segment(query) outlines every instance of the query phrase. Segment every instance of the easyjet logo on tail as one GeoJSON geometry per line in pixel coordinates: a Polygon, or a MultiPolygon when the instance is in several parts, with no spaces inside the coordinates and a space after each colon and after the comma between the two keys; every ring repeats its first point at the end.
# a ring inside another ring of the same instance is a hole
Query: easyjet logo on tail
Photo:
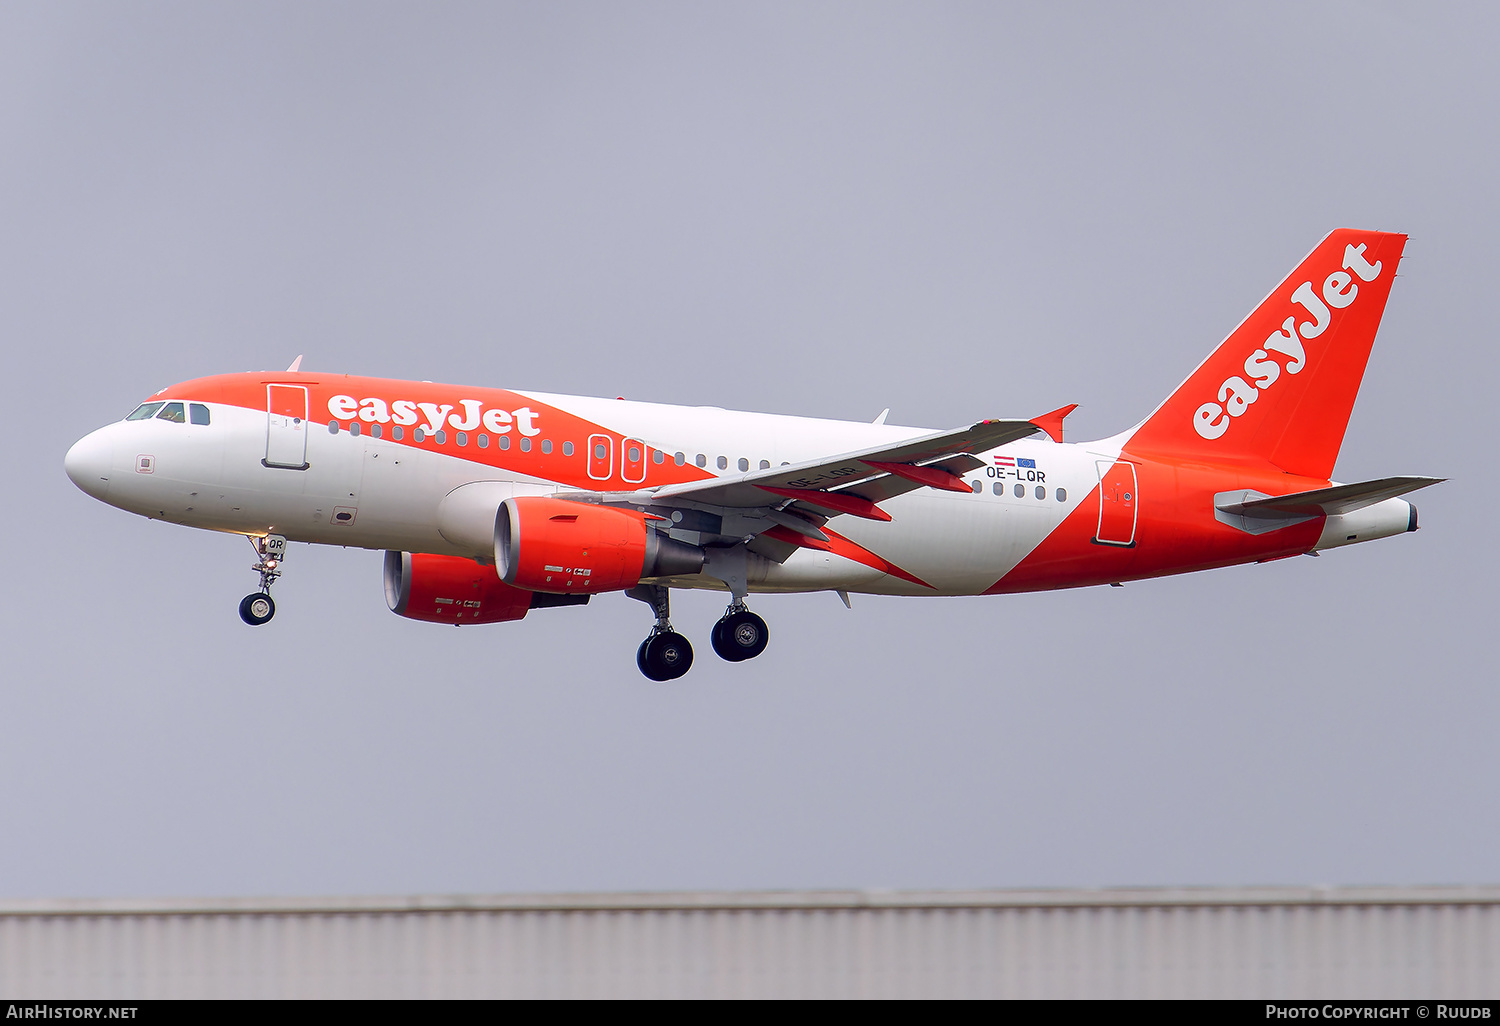
{"type": "Polygon", "coordinates": [[[1291,295],[1291,301],[1301,306],[1306,313],[1294,312],[1244,362],[1244,376],[1234,375],[1225,379],[1219,387],[1216,401],[1205,402],[1193,412],[1193,426],[1198,435],[1207,440],[1217,440],[1227,432],[1233,420],[1243,415],[1260,398],[1260,392],[1274,385],[1284,372],[1290,375],[1298,374],[1307,364],[1303,342],[1317,338],[1330,326],[1333,309],[1343,310],[1354,303],[1359,293],[1359,282],[1373,282],[1382,272],[1382,262],[1369,263],[1365,257],[1366,244],[1345,246],[1341,270],[1329,274],[1323,283],[1320,298],[1311,281],[1304,281],[1291,295]],[[1298,324],[1298,319],[1305,315],[1311,318],[1298,324]],[[1284,365],[1273,353],[1286,358],[1284,365]]]}

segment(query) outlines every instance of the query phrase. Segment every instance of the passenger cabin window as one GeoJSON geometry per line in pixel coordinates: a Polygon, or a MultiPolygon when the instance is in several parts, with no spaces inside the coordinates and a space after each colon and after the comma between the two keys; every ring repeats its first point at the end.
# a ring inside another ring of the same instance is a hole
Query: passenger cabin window
{"type": "Polygon", "coordinates": [[[180,424],[186,422],[186,412],[183,402],[170,402],[165,405],[157,416],[158,419],[180,424]]]}
{"type": "Polygon", "coordinates": [[[206,426],[210,424],[210,411],[206,405],[195,403],[189,405],[190,418],[190,422],[195,425],[201,425],[206,426]]]}
{"type": "Polygon", "coordinates": [[[131,421],[150,419],[165,404],[162,402],[149,403],[149,402],[141,405],[125,419],[131,421]]]}

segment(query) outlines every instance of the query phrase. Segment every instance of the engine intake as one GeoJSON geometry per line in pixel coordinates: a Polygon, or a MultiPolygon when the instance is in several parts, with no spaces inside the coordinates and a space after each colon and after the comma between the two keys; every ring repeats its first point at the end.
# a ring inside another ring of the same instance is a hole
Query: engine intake
{"type": "Polygon", "coordinates": [[[538,496],[523,496],[503,500],[496,515],[494,547],[496,567],[503,583],[533,591],[560,594],[594,593],[632,588],[643,578],[696,574],[702,569],[705,557],[703,549],[677,541],[649,526],[650,516],[640,512],[538,496]]]}

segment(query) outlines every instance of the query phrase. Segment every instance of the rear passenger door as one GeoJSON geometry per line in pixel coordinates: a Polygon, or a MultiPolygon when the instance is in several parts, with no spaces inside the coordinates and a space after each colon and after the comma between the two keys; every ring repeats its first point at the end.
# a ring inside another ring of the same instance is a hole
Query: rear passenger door
{"type": "Polygon", "coordinates": [[[1136,470],[1133,463],[1122,461],[1098,461],[1100,507],[1098,525],[1093,541],[1099,544],[1133,547],[1138,503],[1136,470]]]}

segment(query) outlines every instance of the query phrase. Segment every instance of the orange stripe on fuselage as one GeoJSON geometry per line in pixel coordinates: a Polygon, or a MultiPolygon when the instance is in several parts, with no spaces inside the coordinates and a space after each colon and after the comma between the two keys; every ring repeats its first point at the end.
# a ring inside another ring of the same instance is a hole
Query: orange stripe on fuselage
{"type": "Polygon", "coordinates": [[[201,378],[173,385],[152,397],[231,405],[264,412],[269,384],[303,385],[309,389],[309,423],[338,422],[342,431],[357,423],[366,435],[375,424],[382,424],[384,442],[440,453],[486,467],[595,491],[624,491],[713,478],[714,474],[690,464],[676,465],[671,454],[659,449],[645,454],[645,479],[629,483],[620,476],[623,462],[618,456],[628,436],[555,407],[507,390],[354,376],[307,373],[256,374],[242,373],[201,378]],[[609,477],[601,480],[588,477],[587,445],[591,434],[610,437],[616,454],[609,477]],[[429,431],[435,413],[441,413],[445,441],[440,445],[429,431]],[[392,439],[392,428],[397,426],[396,403],[410,403],[411,411],[401,408],[403,439],[392,439]],[[339,395],[355,401],[358,413],[333,403],[339,395]],[[502,413],[490,422],[504,431],[485,426],[483,417],[492,410],[502,413]],[[464,424],[477,418],[475,427],[454,428],[455,416],[464,424]],[[485,449],[477,444],[478,434],[488,435],[490,443],[485,449]],[[413,441],[414,428],[421,428],[426,436],[422,442],[413,441]],[[468,445],[457,445],[458,430],[465,430],[468,445]],[[522,437],[531,439],[530,451],[522,451],[519,441],[522,437]],[[563,455],[563,443],[573,442],[573,455],[563,455]],[[510,438],[510,448],[500,449],[498,438],[510,438]],[[542,441],[551,441],[551,454],[542,452],[542,441]],[[664,452],[663,463],[654,462],[654,451],[664,452]],[[518,418],[517,411],[530,411],[518,418]]]}
{"type": "Polygon", "coordinates": [[[1098,585],[1226,566],[1298,554],[1313,549],[1325,522],[1322,517],[1254,536],[1215,519],[1214,496],[1216,492],[1251,489],[1274,495],[1329,486],[1327,481],[1288,475],[1269,465],[1223,466],[1161,463],[1132,456],[1127,448],[1124,458],[1137,466],[1138,514],[1134,548],[1098,544],[1092,541],[1099,522],[1099,490],[1097,486],[1039,545],[985,594],[995,594],[1098,585]]]}

